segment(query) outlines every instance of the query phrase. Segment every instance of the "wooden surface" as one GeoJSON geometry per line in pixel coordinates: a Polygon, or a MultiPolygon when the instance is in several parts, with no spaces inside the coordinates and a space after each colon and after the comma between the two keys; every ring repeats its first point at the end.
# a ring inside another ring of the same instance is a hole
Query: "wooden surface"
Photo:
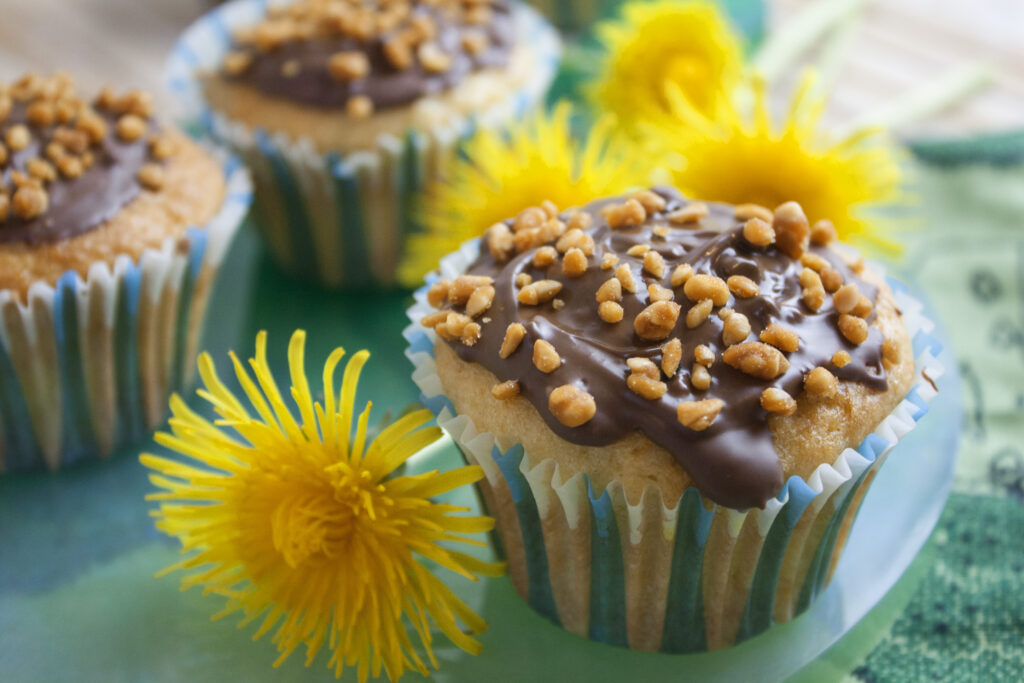
{"type": "MultiPolygon", "coordinates": [[[[865,19],[852,34],[844,62],[837,75],[829,116],[837,123],[847,122],[915,86],[970,60],[987,59],[1000,71],[995,85],[963,105],[902,132],[912,134],[958,134],[1024,127],[1024,2],[1017,0],[873,0],[866,9],[865,19]]],[[[161,90],[162,61],[181,30],[208,5],[204,0],[0,0],[0,78],[8,79],[28,69],[45,70],[64,68],[74,72],[86,87],[110,83],[161,90]]],[[[770,0],[772,23],[777,25],[798,9],[817,0],[770,0]]]]}

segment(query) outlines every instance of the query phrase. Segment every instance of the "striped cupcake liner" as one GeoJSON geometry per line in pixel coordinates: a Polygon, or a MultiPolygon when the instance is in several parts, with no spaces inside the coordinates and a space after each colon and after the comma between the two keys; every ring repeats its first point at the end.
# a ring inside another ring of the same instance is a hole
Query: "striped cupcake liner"
{"type": "Polygon", "coordinates": [[[252,192],[250,177],[238,160],[214,151],[221,160],[227,181],[226,198],[217,215],[203,228],[191,227],[180,240],[168,238],[160,249],[147,249],[136,262],[126,256],[118,257],[111,268],[105,263],[93,263],[85,277],[68,270],[53,286],[38,281],[30,287],[25,303],[11,290],[0,291],[0,472],[47,468],[55,470],[78,461],[109,456],[120,447],[140,440],[164,420],[169,395],[186,387],[191,380],[204,314],[218,269],[235,232],[250,207],[252,192]]]}
{"type": "MultiPolygon", "coordinates": [[[[418,323],[431,310],[423,287],[408,314],[413,323],[404,331],[421,398],[470,463],[481,465],[487,477],[478,485],[485,507],[497,520],[495,543],[509,565],[509,575],[518,593],[539,613],[575,634],[601,642],[645,651],[692,653],[724,648],[750,638],[805,611],[828,586],[865,492],[892,449],[927,412],[927,405],[936,394],[934,382],[944,371],[936,358],[942,348],[919,304],[899,282],[890,282],[913,340],[917,371],[913,387],[894,411],[855,449],[846,449],[831,465],[823,464],[806,480],[792,476],[778,495],[761,510],[738,511],[709,503],[692,487],[676,501],[665,501],[656,487],[648,488],[636,504],[627,500],[620,481],[596,492],[587,476],[579,473],[563,481],[554,460],[533,463],[521,444],[502,449],[490,433],[481,433],[467,415],[459,415],[443,391],[434,360],[435,333],[418,323]]],[[[442,261],[440,277],[457,277],[475,259],[479,244],[473,240],[442,261]]]]}
{"type": "Polygon", "coordinates": [[[407,236],[418,229],[413,215],[417,201],[426,184],[440,176],[460,145],[479,128],[494,128],[515,120],[541,104],[558,68],[562,48],[556,32],[537,12],[525,6],[515,6],[516,34],[528,37],[533,65],[526,83],[502,101],[470,117],[458,117],[428,131],[410,131],[403,136],[379,135],[374,149],[347,154],[320,154],[309,139],[295,140],[227,119],[204,102],[198,74],[214,72],[231,44],[231,28],[251,24],[265,13],[266,0],[234,0],[205,14],[184,33],[171,53],[165,74],[169,89],[183,102],[188,117],[216,139],[234,149],[251,169],[256,189],[253,221],[272,257],[286,271],[330,288],[376,284],[393,285],[407,236]]]}

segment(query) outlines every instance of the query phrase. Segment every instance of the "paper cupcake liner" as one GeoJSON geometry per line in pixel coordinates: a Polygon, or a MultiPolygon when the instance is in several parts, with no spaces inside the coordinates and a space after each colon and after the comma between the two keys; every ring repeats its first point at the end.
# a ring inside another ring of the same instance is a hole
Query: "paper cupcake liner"
{"type": "Polygon", "coordinates": [[[249,208],[252,192],[250,177],[238,160],[213,151],[221,160],[227,181],[225,201],[216,216],[203,228],[190,227],[182,239],[167,238],[161,248],[146,250],[136,262],[127,256],[118,257],[111,268],[105,263],[93,263],[84,279],[76,271],[67,271],[54,286],[38,281],[31,286],[24,304],[12,290],[0,290],[0,472],[46,467],[53,470],[86,458],[107,457],[119,447],[138,440],[164,420],[169,395],[186,387],[191,380],[204,314],[216,273],[233,236],[249,208]]]}
{"type": "MultiPolygon", "coordinates": [[[[487,477],[478,485],[484,504],[497,521],[496,540],[517,591],[540,614],[582,637],[639,650],[690,653],[722,648],[746,640],[803,612],[829,584],[865,491],[890,452],[926,413],[942,368],[935,357],[942,350],[920,305],[899,282],[890,281],[912,339],[916,362],[915,382],[903,402],[855,449],[847,449],[831,464],[821,464],[807,480],[793,476],[763,510],[738,511],[704,502],[696,488],[687,489],[678,501],[664,501],[657,487],[648,487],[637,504],[627,502],[621,482],[614,481],[602,492],[595,491],[587,475],[577,474],[564,481],[553,459],[534,464],[520,443],[503,450],[490,433],[480,433],[469,416],[459,415],[443,392],[433,355],[435,334],[418,323],[431,310],[423,287],[408,314],[413,323],[404,331],[421,399],[470,462],[481,466],[487,477]]],[[[440,277],[457,277],[476,258],[479,243],[471,241],[442,261],[440,277]]]]}
{"type": "Polygon", "coordinates": [[[232,147],[252,170],[256,191],[253,220],[274,260],[285,270],[330,288],[371,284],[393,285],[407,235],[417,229],[412,215],[416,200],[428,182],[440,176],[453,153],[478,127],[495,127],[517,119],[541,104],[558,68],[561,49],[557,33],[535,10],[517,4],[515,11],[518,34],[527,38],[533,66],[525,83],[501,102],[471,116],[458,116],[425,132],[410,131],[403,136],[380,135],[374,149],[347,154],[320,154],[309,139],[294,140],[227,119],[204,102],[197,73],[214,71],[231,44],[230,28],[253,22],[265,12],[266,0],[235,0],[205,14],[182,35],[169,58],[166,77],[170,90],[184,103],[188,116],[199,123],[212,137],[232,147]]]}

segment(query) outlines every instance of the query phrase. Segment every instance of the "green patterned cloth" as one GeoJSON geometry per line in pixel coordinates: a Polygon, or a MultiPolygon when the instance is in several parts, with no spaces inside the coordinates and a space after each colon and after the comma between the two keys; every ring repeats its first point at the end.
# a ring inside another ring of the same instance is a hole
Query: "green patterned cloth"
{"type": "Polygon", "coordinates": [[[929,295],[951,338],[964,381],[964,433],[952,496],[927,548],[896,587],[855,630],[796,678],[801,681],[844,680],[869,682],[935,680],[966,681],[1020,680],[1024,673],[1024,293],[1024,165],[966,164],[943,158],[943,164],[921,168],[916,176],[925,226],[908,236],[905,268],[929,295]]]}

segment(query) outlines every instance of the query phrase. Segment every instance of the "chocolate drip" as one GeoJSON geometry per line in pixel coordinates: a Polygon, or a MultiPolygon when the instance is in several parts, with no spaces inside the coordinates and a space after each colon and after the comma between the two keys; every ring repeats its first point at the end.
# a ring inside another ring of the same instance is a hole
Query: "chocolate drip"
{"type": "Polygon", "coordinates": [[[514,42],[514,27],[508,4],[497,2],[491,5],[491,18],[485,25],[473,26],[462,23],[441,5],[417,4],[411,15],[431,18],[438,29],[433,41],[452,59],[450,69],[440,73],[428,71],[415,58],[408,68],[396,69],[385,56],[384,45],[396,32],[390,31],[362,41],[352,37],[318,38],[290,41],[275,49],[263,51],[236,45],[235,49],[251,55],[253,60],[250,66],[238,74],[224,77],[253,87],[268,95],[322,108],[342,108],[352,97],[367,96],[378,110],[407,104],[422,97],[441,93],[453,87],[474,71],[506,65],[514,42]],[[350,81],[337,81],[328,71],[328,59],[337,52],[363,51],[370,63],[370,73],[365,77],[350,81]],[[462,48],[462,39],[470,33],[486,35],[487,47],[474,55],[462,48]],[[298,65],[298,70],[291,76],[286,65],[298,65]]]}
{"type": "MultiPolygon", "coordinates": [[[[485,249],[467,273],[493,276],[496,293],[479,341],[473,346],[451,343],[462,360],[481,364],[502,380],[519,380],[521,395],[531,401],[553,431],[573,444],[607,446],[638,430],[671,453],[710,499],[734,509],[761,507],[783,487],[783,473],[760,398],[763,389],[776,385],[794,396],[800,395],[804,375],[821,365],[841,379],[859,382],[880,391],[888,387],[881,359],[882,333],[872,325],[867,341],[857,346],[847,341],[837,329],[838,314],[829,301],[817,314],[803,306],[798,278],[803,266],[774,248],[755,248],[746,241],[731,206],[714,205],[698,229],[671,227],[664,239],[651,233],[655,225],[667,226],[666,214],[688,204],[674,189],[656,188],[669,204],[641,226],[612,230],[599,213],[602,206],[622,199],[597,201],[582,208],[593,217],[594,253],[584,276],[572,279],[562,276],[560,261],[542,270],[532,267],[533,249],[498,264],[485,249]],[[670,288],[669,275],[678,264],[691,263],[695,273],[710,273],[723,278],[744,274],[760,286],[760,294],[748,299],[732,297],[728,305],[749,318],[753,340],[769,323],[778,322],[799,333],[800,349],[787,355],[790,369],[772,382],[757,379],[727,365],[721,358],[723,321],[714,313],[696,329],[686,328],[686,312],[692,304],[680,288],[673,288],[682,311],[671,337],[682,341],[682,363],[663,398],[649,401],[626,388],[628,357],[648,357],[660,365],[662,341],[650,342],[635,335],[632,320],[650,303],[646,285],[654,282],[670,288]],[[619,264],[629,264],[638,285],[636,294],[623,293],[624,320],[610,325],[598,318],[595,293],[614,273],[599,266],[605,252],[619,255],[619,264]],[[562,384],[575,384],[596,397],[597,415],[581,427],[567,428],[548,410],[548,394],[562,384]],[[558,296],[565,307],[519,305],[514,280],[519,273],[527,273],[534,279],[555,279],[565,284],[558,296]],[[677,422],[676,407],[679,402],[719,397],[725,403],[720,415],[707,431],[695,432],[677,422]],[[688,380],[698,344],[708,345],[716,354],[708,391],[695,391],[688,380]],[[550,342],[565,361],[559,369],[545,376],[532,365],[532,346],[538,338],[550,342]],[[642,270],[642,258],[626,255],[628,248],[646,243],[663,256],[668,266],[665,277],[657,280],[642,270]],[[528,331],[523,343],[507,360],[498,357],[505,330],[511,322],[521,322],[528,331]],[[853,358],[843,369],[831,365],[832,355],[841,348],[853,358]]],[[[873,302],[878,289],[858,277],[830,248],[811,247],[873,302]]]]}
{"type": "MultiPolygon", "coordinates": [[[[133,142],[125,142],[117,138],[114,128],[118,117],[110,112],[99,112],[107,123],[107,134],[100,143],[89,148],[96,161],[77,178],[70,179],[58,174],[56,180],[45,185],[49,198],[48,210],[36,218],[25,220],[11,213],[4,222],[0,222],[0,244],[17,242],[35,244],[64,240],[95,229],[111,218],[140,194],[141,186],[137,178],[138,171],[148,159],[147,135],[133,142]]],[[[15,171],[25,172],[25,165],[32,158],[45,158],[44,149],[55,126],[28,126],[32,140],[27,147],[11,154],[11,158],[3,167],[2,184],[12,188],[11,174],[15,171]]],[[[17,124],[27,124],[26,103],[16,102],[3,122],[4,130],[17,124]]],[[[156,133],[158,128],[150,122],[148,134],[156,133]]]]}

